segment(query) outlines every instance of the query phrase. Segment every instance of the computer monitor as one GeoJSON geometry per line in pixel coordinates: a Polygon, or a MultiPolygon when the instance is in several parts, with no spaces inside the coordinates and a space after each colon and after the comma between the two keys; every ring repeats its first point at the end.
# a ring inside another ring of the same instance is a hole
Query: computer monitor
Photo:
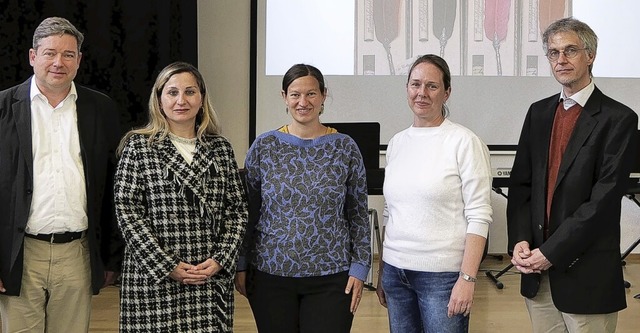
{"type": "Polygon", "coordinates": [[[324,125],[334,128],[340,133],[349,135],[355,142],[358,146],[362,155],[364,164],[367,170],[374,169],[379,169],[380,147],[380,124],[377,122],[345,122],[341,123],[324,123],[324,125]]]}
{"type": "Polygon", "coordinates": [[[380,169],[379,163],[380,155],[380,124],[377,122],[345,122],[343,123],[325,123],[324,125],[334,128],[339,132],[350,136],[357,144],[361,153],[366,170],[368,195],[381,195],[384,178],[384,169],[380,169]]]}

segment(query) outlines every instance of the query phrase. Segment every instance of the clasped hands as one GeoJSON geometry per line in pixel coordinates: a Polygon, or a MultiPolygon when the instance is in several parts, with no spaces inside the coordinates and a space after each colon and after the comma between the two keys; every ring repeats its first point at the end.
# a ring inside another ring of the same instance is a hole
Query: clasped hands
{"type": "Polygon", "coordinates": [[[515,245],[511,262],[519,271],[526,274],[535,273],[541,273],[541,272],[549,269],[552,265],[542,253],[539,249],[530,250],[528,241],[521,241],[515,245]]]}
{"type": "Polygon", "coordinates": [[[192,265],[181,261],[173,270],[169,275],[173,279],[184,284],[197,285],[201,285],[205,283],[205,280],[217,274],[222,268],[221,264],[210,258],[205,261],[197,265],[192,265]]]}

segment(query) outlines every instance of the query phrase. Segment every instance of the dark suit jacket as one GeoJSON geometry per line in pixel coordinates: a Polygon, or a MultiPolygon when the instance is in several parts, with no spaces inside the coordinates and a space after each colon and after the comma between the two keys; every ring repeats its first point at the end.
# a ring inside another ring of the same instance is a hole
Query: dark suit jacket
{"type": "MultiPolygon", "coordinates": [[[[23,240],[32,198],[33,180],[33,158],[32,153],[30,85],[31,78],[23,83],[0,92],[0,276],[9,295],[20,295],[23,266],[23,240]]],[[[88,227],[87,233],[90,249],[93,293],[97,294],[104,282],[104,274],[105,264],[109,270],[116,270],[119,256],[117,244],[110,243],[116,233],[112,201],[113,174],[115,170],[115,148],[120,137],[117,108],[114,102],[105,95],[76,84],[77,96],[77,121],[84,171],[86,180],[88,227]]]]}
{"type": "MultiPolygon", "coordinates": [[[[531,249],[539,248],[553,266],[548,270],[553,302],[560,311],[581,314],[611,313],[625,308],[626,304],[620,252],[620,227],[621,203],[632,166],[633,154],[637,154],[634,136],[638,125],[638,116],[629,108],[603,94],[596,87],[583,109],[562,159],[553,197],[549,221],[550,238],[543,242],[543,226],[546,209],[548,154],[552,127],[559,96],[555,95],[532,104],[526,116],[510,178],[509,197],[507,208],[508,236],[508,250],[513,251],[514,244],[524,240],[529,242],[531,249]]],[[[523,295],[530,297],[536,292],[540,274],[522,274],[521,287],[523,295]]]]}

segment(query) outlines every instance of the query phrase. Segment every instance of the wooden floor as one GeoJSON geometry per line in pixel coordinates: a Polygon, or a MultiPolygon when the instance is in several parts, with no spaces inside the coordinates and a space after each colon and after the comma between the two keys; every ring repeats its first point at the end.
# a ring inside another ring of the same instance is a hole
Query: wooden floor
{"type": "MultiPolygon", "coordinates": [[[[514,269],[501,276],[500,281],[504,284],[504,289],[497,289],[493,282],[485,275],[486,270],[499,271],[508,264],[507,257],[501,261],[490,256],[482,263],[477,284],[473,310],[471,316],[470,332],[526,333],[531,331],[529,320],[523,300],[519,293],[519,278],[514,269]]],[[[640,299],[635,299],[634,295],[640,294],[640,254],[631,254],[627,259],[627,264],[624,269],[625,273],[625,279],[631,283],[631,288],[627,289],[627,296],[628,308],[619,313],[618,333],[635,333],[640,331],[640,299]]],[[[118,288],[109,286],[93,299],[93,311],[90,332],[118,332],[118,288]]],[[[365,290],[364,296],[355,317],[352,332],[374,333],[381,332],[389,332],[386,309],[379,305],[375,292],[365,290]]],[[[240,333],[257,332],[247,300],[242,296],[236,293],[235,332],[240,333]]]]}

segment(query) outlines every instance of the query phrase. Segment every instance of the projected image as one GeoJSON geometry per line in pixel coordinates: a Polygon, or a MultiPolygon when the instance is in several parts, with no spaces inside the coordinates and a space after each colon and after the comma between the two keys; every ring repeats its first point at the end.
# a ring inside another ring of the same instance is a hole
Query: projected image
{"type": "Polygon", "coordinates": [[[358,75],[404,75],[417,56],[428,53],[438,54],[447,60],[454,75],[529,76],[549,76],[549,67],[543,54],[541,36],[543,30],[553,21],[569,15],[572,0],[527,0],[523,1],[501,0],[469,0],[465,1],[445,0],[357,0],[357,40],[355,61],[358,75]]]}
{"type": "Polygon", "coordinates": [[[640,9],[640,1],[564,0],[315,0],[266,0],[259,2],[265,16],[260,16],[258,51],[265,75],[282,75],[293,63],[302,62],[312,63],[322,69],[326,75],[406,75],[409,66],[416,57],[428,53],[438,54],[447,60],[454,76],[529,76],[550,77],[550,68],[542,47],[541,34],[551,22],[563,17],[573,16],[589,24],[600,37],[601,42],[594,72],[595,77],[617,77],[640,78],[640,63],[635,58],[640,40],[640,21],[636,17],[640,9]],[[619,52],[630,47],[633,51],[619,52]]]}
{"type": "Polygon", "coordinates": [[[530,103],[559,92],[561,88],[550,72],[550,64],[543,51],[542,31],[559,18],[572,16],[588,24],[599,37],[597,53],[593,69],[594,80],[597,86],[636,111],[640,110],[640,101],[637,97],[640,75],[640,62],[636,59],[640,51],[640,21],[636,18],[640,10],[640,1],[560,0],[263,0],[253,2],[257,17],[254,33],[256,44],[254,93],[256,98],[254,135],[277,128],[291,119],[284,111],[280,93],[282,76],[293,63],[310,63],[323,71],[329,91],[323,121],[328,122],[378,122],[380,126],[382,144],[387,143],[394,134],[410,126],[413,115],[408,107],[405,86],[409,67],[418,56],[429,53],[443,56],[451,68],[453,93],[448,101],[451,120],[472,129],[488,145],[515,145],[518,141],[521,127],[530,103]]]}

